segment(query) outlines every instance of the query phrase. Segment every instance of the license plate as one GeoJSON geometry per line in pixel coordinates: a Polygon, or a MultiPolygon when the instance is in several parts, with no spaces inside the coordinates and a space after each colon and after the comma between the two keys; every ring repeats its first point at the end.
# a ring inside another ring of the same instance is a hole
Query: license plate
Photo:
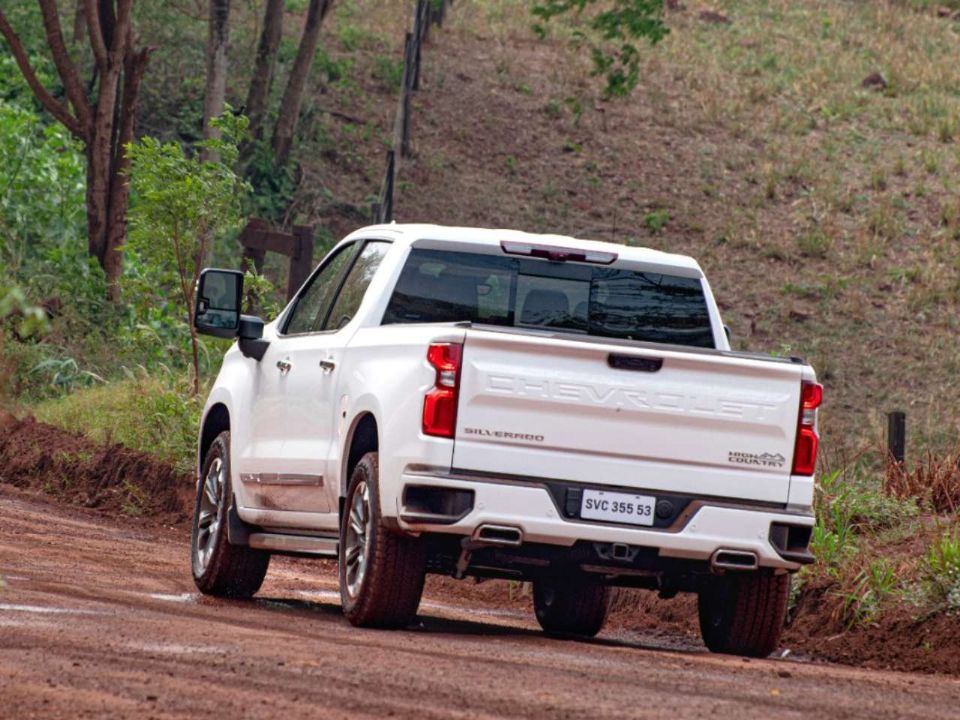
{"type": "Polygon", "coordinates": [[[655,497],[586,489],[583,492],[580,516],[584,519],[652,526],[654,522],[655,497]]]}

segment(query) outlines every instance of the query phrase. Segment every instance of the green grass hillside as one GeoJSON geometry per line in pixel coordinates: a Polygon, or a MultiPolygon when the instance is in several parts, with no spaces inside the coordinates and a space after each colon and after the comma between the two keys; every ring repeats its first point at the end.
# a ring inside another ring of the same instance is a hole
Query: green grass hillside
{"type": "MultiPolygon", "coordinates": [[[[548,230],[696,255],[707,272],[739,348],[803,355],[815,365],[828,390],[822,425],[828,451],[853,450],[882,441],[884,413],[897,408],[908,412],[911,451],[945,450],[957,444],[960,416],[949,391],[960,362],[956,333],[960,292],[960,21],[923,8],[922,3],[745,1],[708,6],[691,3],[666,13],[671,35],[644,54],[641,85],[630,99],[601,102],[585,54],[574,51],[562,26],[545,42],[534,40],[524,4],[490,0],[457,4],[425,54],[424,89],[416,96],[413,131],[416,159],[402,169],[397,219],[548,230]]],[[[381,4],[357,0],[344,4],[327,32],[328,56],[352,63],[352,75],[328,87],[322,103],[366,120],[363,125],[325,117],[319,151],[304,157],[305,177],[324,188],[323,199],[306,181],[301,192],[303,217],[343,232],[358,220],[340,212],[342,201],[355,203],[378,186],[394,106],[378,86],[378,65],[390,51],[390,37],[381,24],[365,53],[345,40],[374,30],[364,23],[381,4]]]]}

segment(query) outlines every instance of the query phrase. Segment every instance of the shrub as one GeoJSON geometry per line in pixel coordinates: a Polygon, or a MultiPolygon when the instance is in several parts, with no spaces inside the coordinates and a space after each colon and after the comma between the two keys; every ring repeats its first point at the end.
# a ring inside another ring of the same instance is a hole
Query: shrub
{"type": "Polygon", "coordinates": [[[85,166],[82,150],[66,129],[59,125],[43,126],[38,115],[0,100],[0,235],[0,261],[14,273],[25,277],[37,273],[36,263],[53,248],[58,248],[66,243],[75,244],[85,243],[85,166]]]}
{"type": "Polygon", "coordinates": [[[242,199],[250,187],[231,168],[238,158],[238,145],[247,129],[247,118],[233,115],[229,110],[212,124],[222,133],[222,139],[213,139],[200,143],[200,147],[215,154],[217,159],[205,160],[196,156],[188,156],[178,143],[162,143],[152,138],[144,138],[141,143],[127,145],[126,150],[132,161],[131,184],[137,197],[130,214],[131,228],[129,246],[149,267],[153,277],[137,289],[149,308],[154,299],[164,300],[171,295],[177,296],[187,320],[192,352],[194,393],[198,393],[200,385],[200,342],[193,326],[194,296],[198,278],[215,236],[235,226],[239,222],[242,199]]]}
{"type": "Polygon", "coordinates": [[[960,610],[960,532],[955,531],[942,534],[931,546],[924,561],[925,573],[934,601],[943,605],[948,611],[955,611],[960,610]]]}
{"type": "Polygon", "coordinates": [[[919,463],[912,471],[908,471],[904,466],[891,460],[887,462],[884,484],[885,492],[894,498],[905,499],[914,499],[929,506],[934,512],[955,514],[960,507],[960,455],[956,452],[941,456],[936,456],[931,452],[924,463],[919,463]]]}

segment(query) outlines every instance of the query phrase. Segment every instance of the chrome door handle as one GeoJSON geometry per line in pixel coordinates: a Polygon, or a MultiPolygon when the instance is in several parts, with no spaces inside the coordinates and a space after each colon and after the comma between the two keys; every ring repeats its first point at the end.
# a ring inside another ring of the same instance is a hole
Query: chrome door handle
{"type": "Polygon", "coordinates": [[[328,360],[321,360],[319,363],[320,368],[322,369],[325,374],[333,371],[336,365],[335,362],[328,360]]]}
{"type": "Polygon", "coordinates": [[[282,375],[286,375],[292,368],[292,363],[286,360],[277,360],[276,366],[279,370],[282,375]]]}

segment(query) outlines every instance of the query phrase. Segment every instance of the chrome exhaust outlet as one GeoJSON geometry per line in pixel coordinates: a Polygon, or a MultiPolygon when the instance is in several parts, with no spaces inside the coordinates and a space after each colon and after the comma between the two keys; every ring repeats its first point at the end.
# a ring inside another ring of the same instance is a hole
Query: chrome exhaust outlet
{"type": "Polygon", "coordinates": [[[523,531],[516,527],[491,524],[480,524],[474,531],[470,538],[464,538],[461,542],[461,552],[457,561],[453,577],[461,580],[465,575],[470,563],[473,551],[488,547],[513,547],[520,546],[523,541],[523,531]]]}
{"type": "Polygon", "coordinates": [[[758,569],[759,565],[757,555],[751,551],[730,550],[720,549],[715,552],[711,559],[710,564],[711,570],[715,572],[728,570],[737,571],[749,571],[758,569]]]}
{"type": "Polygon", "coordinates": [[[523,534],[521,530],[515,527],[490,524],[481,524],[475,530],[471,538],[472,542],[481,545],[518,546],[522,544],[523,538],[523,534]]]}

